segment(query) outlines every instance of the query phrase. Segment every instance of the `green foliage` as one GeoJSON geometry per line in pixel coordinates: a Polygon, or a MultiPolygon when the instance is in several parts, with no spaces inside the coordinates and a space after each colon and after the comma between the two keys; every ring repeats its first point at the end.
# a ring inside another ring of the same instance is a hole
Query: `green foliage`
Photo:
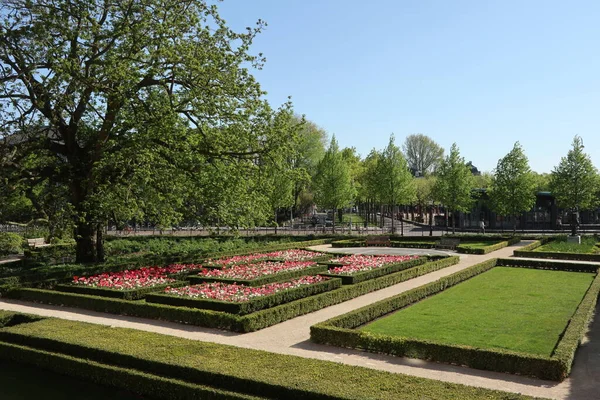
{"type": "MultiPolygon", "coordinates": [[[[339,149],[335,136],[333,136],[330,145],[323,158],[318,164],[316,173],[313,181],[315,193],[315,201],[319,206],[335,210],[350,205],[355,195],[355,191],[353,187],[348,163],[344,158],[339,149]]],[[[335,217],[334,219],[334,228],[335,226],[335,217]]]]}
{"type": "Polygon", "coordinates": [[[385,400],[405,400],[426,397],[432,400],[456,398],[466,400],[485,399],[525,399],[529,397],[390,373],[367,368],[198,341],[169,336],[169,344],[165,346],[165,336],[153,333],[70,321],[49,319],[25,326],[11,328],[1,332],[2,339],[0,357],[35,364],[80,378],[87,378],[102,383],[126,385],[134,392],[147,393],[154,388],[153,395],[162,398],[196,398],[219,399],[225,390],[231,395],[231,391],[270,398],[287,399],[333,399],[356,400],[370,398],[385,400]],[[192,389],[200,386],[202,390],[193,395],[192,389]],[[210,385],[211,392],[203,385],[210,385]]]}
{"type": "MultiPolygon", "coordinates": [[[[185,218],[234,226],[253,226],[270,215],[266,193],[260,190],[259,178],[263,168],[255,161],[280,153],[293,139],[286,121],[292,110],[289,102],[274,111],[250,70],[261,67],[266,59],[249,53],[250,46],[265,24],[259,20],[255,26],[240,33],[234,32],[219,15],[217,7],[202,0],[185,3],[175,0],[133,0],[127,3],[92,0],[84,2],[15,0],[4,4],[0,30],[0,43],[4,51],[0,58],[0,135],[11,137],[14,147],[0,146],[1,181],[22,191],[31,186],[40,192],[29,200],[46,199],[48,219],[67,220],[74,226],[78,263],[102,260],[102,239],[94,243],[96,233],[108,221],[146,220],[166,227],[185,218]]],[[[60,222],[58,229],[65,231],[70,224],[60,222]]]]}
{"type": "Polygon", "coordinates": [[[588,209],[595,205],[598,200],[596,197],[599,185],[599,179],[597,170],[594,166],[589,156],[583,152],[584,147],[582,139],[576,135],[572,143],[572,148],[568,153],[566,157],[561,158],[559,165],[554,168],[551,174],[550,187],[553,195],[556,199],[559,206],[566,209],[588,209]]]}
{"type": "Polygon", "coordinates": [[[403,145],[403,151],[409,167],[419,176],[425,176],[435,172],[443,157],[444,149],[429,137],[423,134],[414,134],[407,136],[403,145]]]}
{"type": "Polygon", "coordinates": [[[0,257],[19,253],[22,251],[23,239],[21,236],[15,233],[4,232],[0,232],[0,257]]]}
{"type": "Polygon", "coordinates": [[[286,303],[339,288],[342,283],[340,279],[333,278],[326,281],[289,290],[286,290],[266,296],[256,297],[244,302],[230,302],[198,298],[192,298],[166,294],[153,294],[146,296],[146,301],[150,303],[155,303],[212,310],[241,315],[246,315],[264,309],[273,307],[277,305],[286,303]]]}
{"type": "MultiPolygon", "coordinates": [[[[435,197],[445,206],[452,211],[457,211],[468,212],[473,202],[471,191],[473,177],[470,169],[460,155],[457,145],[454,143],[451,148],[450,153],[441,163],[437,171],[437,179],[434,188],[435,197]]],[[[456,218],[453,218],[453,233],[455,228],[456,218]]]]}
{"type": "Polygon", "coordinates": [[[531,210],[535,203],[535,181],[530,169],[528,161],[519,142],[516,142],[513,148],[506,156],[499,160],[494,174],[490,197],[491,196],[493,208],[498,215],[509,216],[513,216],[513,231],[516,231],[516,216],[523,212],[531,210]]]}
{"type": "Polygon", "coordinates": [[[73,262],[75,258],[75,243],[66,243],[64,244],[55,244],[48,246],[36,248],[27,248],[24,252],[25,258],[24,263],[28,268],[37,267],[50,264],[64,264],[73,262]]]}
{"type": "MultiPolygon", "coordinates": [[[[597,272],[597,267],[579,264],[551,263],[542,262],[530,264],[528,260],[500,260],[492,259],[436,281],[318,324],[311,327],[311,339],[316,342],[344,347],[359,348],[380,353],[394,354],[471,366],[475,368],[532,375],[545,379],[562,380],[568,375],[577,344],[573,345],[573,341],[581,340],[593,311],[600,286],[600,278],[598,274],[574,315],[580,316],[573,327],[569,324],[566,331],[573,330],[569,340],[568,350],[560,354],[556,352],[553,357],[531,355],[503,350],[491,350],[458,345],[448,345],[421,340],[391,337],[360,332],[355,328],[428,297],[491,269],[497,264],[519,266],[523,265],[528,268],[556,269],[562,271],[590,271],[597,272]]],[[[559,341],[557,349],[564,345],[559,341]]]]}
{"type": "Polygon", "coordinates": [[[524,247],[519,250],[515,250],[514,255],[518,257],[567,260],[572,260],[600,262],[600,254],[598,254],[598,245],[599,240],[596,236],[592,237],[582,237],[582,245],[567,244],[564,236],[559,236],[554,238],[550,237],[544,238],[524,247]],[[588,253],[585,252],[587,249],[588,253]]]}

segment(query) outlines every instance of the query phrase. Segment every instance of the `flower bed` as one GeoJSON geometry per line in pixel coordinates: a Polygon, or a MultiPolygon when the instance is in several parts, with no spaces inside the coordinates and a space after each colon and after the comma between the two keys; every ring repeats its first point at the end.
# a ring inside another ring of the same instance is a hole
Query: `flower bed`
{"type": "Polygon", "coordinates": [[[328,267],[319,265],[315,262],[309,261],[298,261],[276,262],[267,261],[260,263],[234,266],[230,268],[220,269],[206,269],[197,275],[187,277],[192,283],[209,282],[220,282],[244,284],[250,286],[258,286],[269,283],[281,281],[305,275],[313,275],[326,272],[328,267]]]}
{"type": "Polygon", "coordinates": [[[418,256],[375,256],[354,255],[350,256],[346,256],[331,260],[333,265],[340,264],[340,266],[334,266],[328,271],[332,274],[339,275],[352,275],[359,272],[368,271],[388,265],[401,263],[407,261],[413,260],[418,258],[418,256]]]}
{"type": "Polygon", "coordinates": [[[106,273],[83,277],[74,276],[71,284],[57,285],[56,289],[61,291],[85,294],[89,294],[101,296],[134,300],[143,298],[147,293],[164,289],[168,286],[181,286],[186,284],[183,282],[179,282],[171,276],[184,274],[203,267],[198,264],[174,264],[166,267],[146,267],[134,270],[127,270],[119,272],[106,273]]]}
{"type": "Polygon", "coordinates": [[[431,260],[436,260],[440,258],[439,256],[433,256],[429,257],[425,256],[420,257],[416,256],[405,256],[405,261],[399,260],[396,262],[386,263],[380,266],[374,267],[371,265],[355,266],[357,265],[346,265],[335,267],[329,270],[329,273],[323,274],[326,276],[340,278],[344,285],[351,285],[368,280],[373,279],[420,265],[421,265],[431,260]]]}
{"type": "Polygon", "coordinates": [[[289,281],[271,283],[256,287],[218,282],[214,282],[176,288],[166,288],[163,294],[155,294],[147,297],[147,302],[214,310],[243,315],[284,303],[335,289],[341,287],[341,280],[317,275],[303,277],[289,281]]]}
{"type": "Polygon", "coordinates": [[[208,259],[203,262],[203,266],[209,268],[214,268],[218,269],[230,267],[247,264],[258,261],[264,260],[269,257],[264,253],[236,256],[220,259],[208,259]]]}
{"type": "Polygon", "coordinates": [[[271,260],[282,261],[306,261],[318,259],[324,259],[329,257],[329,255],[321,253],[299,249],[292,249],[288,250],[266,253],[267,258],[271,260]]]}

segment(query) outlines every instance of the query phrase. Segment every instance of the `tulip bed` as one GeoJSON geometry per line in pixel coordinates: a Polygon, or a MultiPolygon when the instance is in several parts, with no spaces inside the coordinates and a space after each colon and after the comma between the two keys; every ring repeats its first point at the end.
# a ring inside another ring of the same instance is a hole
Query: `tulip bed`
{"type": "Polygon", "coordinates": [[[330,258],[326,254],[300,249],[289,249],[285,250],[263,253],[259,253],[248,255],[235,256],[221,259],[208,259],[203,262],[203,266],[207,268],[213,268],[220,269],[240,265],[250,264],[256,262],[269,260],[272,261],[305,261],[330,258]]]}
{"type": "Polygon", "coordinates": [[[117,272],[98,274],[86,277],[82,277],[74,276],[71,284],[65,284],[57,285],[56,290],[74,293],[87,294],[131,300],[137,300],[145,297],[147,293],[162,290],[168,286],[175,287],[186,285],[187,283],[178,281],[172,277],[187,273],[203,267],[198,264],[175,264],[165,267],[145,267],[133,270],[128,270],[117,272]]]}
{"type": "Polygon", "coordinates": [[[234,314],[245,315],[263,309],[339,288],[342,280],[317,275],[315,276],[308,276],[284,282],[277,282],[255,287],[218,282],[214,282],[182,287],[167,287],[162,294],[151,294],[146,297],[147,302],[221,311],[234,314]]]}
{"type": "Polygon", "coordinates": [[[205,269],[196,275],[189,276],[188,279],[193,283],[213,282],[236,283],[251,286],[260,286],[269,283],[282,281],[293,278],[308,275],[314,275],[327,272],[327,266],[319,265],[315,262],[311,261],[287,261],[283,262],[265,261],[259,263],[240,265],[222,269],[205,269]]]}
{"type": "Polygon", "coordinates": [[[386,275],[426,263],[429,259],[437,259],[437,257],[401,256],[358,256],[354,255],[340,258],[330,264],[330,269],[326,276],[335,277],[342,279],[342,284],[347,285],[354,284],[386,275]]]}

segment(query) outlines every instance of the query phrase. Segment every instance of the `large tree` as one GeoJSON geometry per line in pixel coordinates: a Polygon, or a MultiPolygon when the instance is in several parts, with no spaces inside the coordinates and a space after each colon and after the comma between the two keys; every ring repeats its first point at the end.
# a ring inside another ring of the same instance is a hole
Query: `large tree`
{"type": "MultiPolygon", "coordinates": [[[[344,159],[334,135],[330,144],[323,158],[318,164],[316,173],[313,182],[315,193],[315,201],[320,207],[331,208],[334,212],[341,208],[350,205],[355,195],[355,191],[353,187],[348,162],[344,159]]],[[[335,231],[335,218],[333,218],[334,224],[335,231]]]]}
{"type": "Polygon", "coordinates": [[[441,161],[445,150],[429,137],[423,134],[412,134],[407,137],[403,145],[403,150],[409,167],[416,176],[424,176],[434,171],[441,161]]]}
{"type": "Polygon", "coordinates": [[[249,54],[249,48],[255,36],[264,27],[262,22],[242,33],[233,32],[219,16],[216,7],[201,0],[37,0],[7,0],[2,2],[0,21],[0,136],[6,137],[0,158],[3,163],[1,170],[8,180],[65,187],[66,199],[72,205],[78,261],[83,262],[103,259],[101,229],[108,219],[143,219],[164,225],[182,219],[189,205],[194,205],[200,218],[234,224],[249,222],[239,218],[255,208],[253,198],[265,199],[255,185],[258,166],[255,158],[286,146],[286,131],[277,128],[274,114],[248,67],[262,67],[263,57],[249,54]]]}
{"type": "Polygon", "coordinates": [[[473,178],[470,167],[466,165],[464,158],[460,156],[459,149],[455,143],[451,146],[450,153],[443,160],[437,170],[437,180],[434,187],[434,192],[439,201],[449,210],[454,214],[452,220],[452,229],[454,234],[456,225],[456,211],[469,212],[473,202],[472,192],[473,178]]]}
{"type": "Polygon", "coordinates": [[[505,216],[511,216],[513,219],[513,232],[516,232],[516,225],[517,215],[523,212],[529,211],[534,206],[536,197],[535,194],[536,182],[529,166],[528,160],[519,142],[515,142],[513,149],[507,155],[500,159],[494,172],[491,189],[491,198],[493,208],[497,214],[505,216]]]}
{"type": "Polygon", "coordinates": [[[395,144],[395,140],[394,135],[391,135],[387,146],[384,148],[378,161],[377,171],[377,180],[381,199],[392,209],[392,232],[395,232],[395,210],[397,205],[402,204],[409,204],[414,197],[414,191],[413,178],[408,168],[407,162],[399,148],[395,144]]]}
{"type": "Polygon", "coordinates": [[[587,209],[593,206],[597,200],[595,196],[598,190],[599,179],[597,170],[594,166],[589,156],[584,151],[584,146],[581,137],[575,136],[572,143],[572,149],[568,153],[566,157],[562,157],[559,165],[555,167],[551,173],[550,184],[550,188],[553,195],[556,199],[559,207],[576,210],[587,209]]]}

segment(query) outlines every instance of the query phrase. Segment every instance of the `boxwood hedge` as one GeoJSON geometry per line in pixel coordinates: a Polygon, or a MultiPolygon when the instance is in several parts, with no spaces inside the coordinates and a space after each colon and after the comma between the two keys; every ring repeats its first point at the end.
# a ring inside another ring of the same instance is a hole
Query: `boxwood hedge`
{"type": "Polygon", "coordinates": [[[188,285],[188,282],[177,281],[166,284],[127,290],[120,290],[101,287],[96,287],[68,284],[59,284],[53,289],[64,292],[84,294],[128,300],[138,300],[146,297],[150,293],[162,291],[168,287],[180,287],[188,285]]]}
{"type": "Polygon", "coordinates": [[[552,263],[540,263],[536,265],[524,260],[502,260],[492,259],[433,282],[312,326],[311,331],[311,338],[314,342],[350,348],[358,348],[375,352],[437,361],[469,366],[473,368],[529,375],[552,380],[563,380],[569,374],[576,349],[594,312],[597,299],[600,292],[600,274],[597,275],[569,323],[553,354],[549,357],[540,356],[517,352],[477,348],[459,345],[449,345],[411,338],[402,338],[359,331],[354,328],[440,292],[463,281],[486,271],[498,265],[535,268],[544,268],[571,271],[600,272],[597,266],[584,266],[580,264],[552,263]]]}
{"type": "Polygon", "coordinates": [[[386,275],[426,263],[429,259],[426,257],[420,257],[417,259],[411,260],[399,263],[396,263],[366,271],[359,272],[349,275],[329,273],[321,274],[321,275],[333,277],[342,279],[342,284],[347,285],[354,284],[386,275]]]}
{"type": "Polygon", "coordinates": [[[472,248],[468,246],[468,242],[458,245],[456,249],[458,253],[471,254],[476,254],[483,255],[520,242],[521,238],[515,237],[507,240],[492,244],[488,245],[490,246],[472,248]]]}
{"type": "Polygon", "coordinates": [[[279,399],[354,400],[373,398],[384,400],[405,400],[425,397],[432,400],[453,399],[469,400],[480,399],[522,399],[529,398],[520,395],[402,375],[361,367],[197,341],[145,332],[65,320],[48,319],[38,322],[0,330],[0,358],[29,363],[81,378],[91,379],[102,384],[127,386],[131,390],[165,399],[196,398],[222,398],[224,390],[248,395],[279,399]],[[191,388],[204,387],[200,393],[194,395],[191,388]]]}

